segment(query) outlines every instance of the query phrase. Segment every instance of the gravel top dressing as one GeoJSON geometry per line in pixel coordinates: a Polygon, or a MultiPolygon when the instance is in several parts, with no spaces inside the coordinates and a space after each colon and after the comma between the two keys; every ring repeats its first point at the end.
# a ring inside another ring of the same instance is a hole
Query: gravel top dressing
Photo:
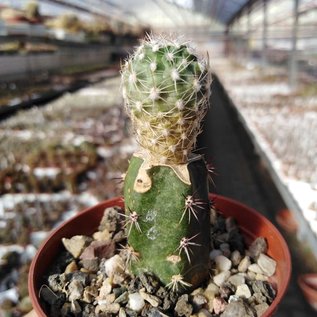
{"type": "Polygon", "coordinates": [[[268,246],[265,239],[260,237],[247,247],[236,223],[233,218],[225,218],[213,208],[210,209],[211,230],[210,235],[210,249],[209,278],[199,288],[193,289],[183,279],[182,275],[175,275],[173,281],[165,286],[153,275],[146,272],[138,276],[134,276],[129,269],[132,262],[139,261],[139,255],[127,242],[126,236],[129,230],[125,223],[124,211],[118,207],[106,209],[102,220],[97,231],[91,236],[78,235],[62,241],[65,248],[50,269],[40,290],[40,297],[46,308],[48,316],[81,316],[85,317],[102,316],[147,316],[151,317],[162,316],[193,316],[206,317],[210,316],[235,317],[261,316],[273,301],[276,293],[273,285],[269,282],[269,278],[275,274],[276,262],[266,254],[268,246]]]}

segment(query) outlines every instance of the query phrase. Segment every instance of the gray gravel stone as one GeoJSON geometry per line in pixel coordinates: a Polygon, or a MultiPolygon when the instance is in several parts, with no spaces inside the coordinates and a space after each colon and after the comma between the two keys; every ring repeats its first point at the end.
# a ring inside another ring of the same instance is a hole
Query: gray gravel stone
{"type": "Polygon", "coordinates": [[[115,302],[120,304],[120,305],[122,304],[126,304],[128,301],[129,296],[128,298],[129,293],[127,291],[123,293],[115,299],[115,302]]]}
{"type": "Polygon", "coordinates": [[[99,268],[99,261],[97,257],[90,259],[85,259],[81,261],[82,266],[87,270],[91,272],[97,272],[99,268]]]}
{"type": "Polygon", "coordinates": [[[92,304],[89,304],[85,305],[83,310],[82,315],[84,317],[95,317],[95,311],[94,313],[95,308],[92,304]]]}
{"type": "Polygon", "coordinates": [[[235,290],[235,288],[231,283],[227,282],[223,284],[219,289],[219,291],[220,297],[227,300],[229,297],[229,296],[233,294],[235,290]]]}
{"type": "Polygon", "coordinates": [[[271,284],[265,281],[254,281],[252,284],[252,288],[254,292],[254,293],[258,293],[264,295],[266,298],[268,303],[271,303],[275,297],[276,293],[276,292],[271,285],[271,284]]]}
{"type": "Polygon", "coordinates": [[[92,285],[85,287],[83,294],[83,296],[82,300],[87,303],[92,303],[98,295],[98,288],[96,286],[92,285]]]}
{"type": "Polygon", "coordinates": [[[82,298],[84,287],[83,283],[79,280],[75,279],[73,279],[68,286],[68,299],[71,301],[78,300],[82,298]]]}
{"type": "Polygon", "coordinates": [[[179,317],[183,316],[186,317],[190,317],[193,311],[193,308],[191,304],[190,305],[188,301],[189,299],[188,294],[183,294],[185,295],[180,296],[176,304],[175,308],[175,312],[179,317]]]}
{"type": "Polygon", "coordinates": [[[70,302],[66,302],[62,307],[60,312],[61,316],[61,317],[65,317],[69,316],[72,312],[71,311],[71,304],[70,302]]]}
{"type": "Polygon", "coordinates": [[[148,274],[142,273],[144,274],[140,274],[140,280],[147,293],[152,294],[153,294],[157,291],[160,286],[160,284],[157,278],[150,274],[148,274]]]}
{"type": "Polygon", "coordinates": [[[63,288],[64,290],[65,285],[68,280],[65,274],[64,273],[62,274],[54,274],[49,276],[48,281],[49,287],[55,292],[62,292],[63,288]]]}
{"type": "Polygon", "coordinates": [[[251,258],[256,261],[260,255],[262,253],[266,253],[267,251],[267,244],[266,239],[262,237],[259,237],[255,239],[249,247],[248,251],[251,258]]]}
{"type": "MultiPolygon", "coordinates": [[[[120,208],[114,207],[109,207],[111,208],[106,208],[102,219],[98,228],[99,231],[102,231],[106,229],[110,232],[114,232],[117,230],[119,223],[119,218],[118,209],[120,208]]],[[[121,213],[121,208],[120,211],[121,213]]]]}
{"type": "Polygon", "coordinates": [[[143,290],[141,289],[139,292],[141,296],[144,300],[150,304],[151,304],[151,306],[156,308],[157,307],[160,305],[161,301],[158,297],[154,296],[155,295],[148,294],[143,290]]]}
{"type": "Polygon", "coordinates": [[[220,250],[218,249],[214,249],[210,252],[209,257],[212,261],[214,261],[216,257],[223,254],[224,253],[220,250]]]}
{"type": "Polygon", "coordinates": [[[76,316],[80,314],[81,314],[82,310],[82,309],[80,305],[77,300],[75,300],[71,302],[71,308],[70,306],[71,312],[72,313],[76,316]]]}
{"type": "Polygon", "coordinates": [[[223,317],[256,317],[256,313],[245,301],[241,300],[237,301],[231,301],[226,307],[224,311],[220,316],[223,317]]]}
{"type": "Polygon", "coordinates": [[[116,303],[104,303],[106,304],[97,305],[95,311],[98,317],[101,313],[115,314],[118,314],[120,309],[120,305],[116,303]]]}
{"type": "Polygon", "coordinates": [[[192,299],[192,303],[196,311],[201,309],[207,302],[207,300],[205,296],[201,294],[195,294],[192,299]]]}
{"type": "Polygon", "coordinates": [[[264,313],[269,307],[270,306],[266,303],[263,303],[259,304],[254,307],[256,311],[258,317],[262,316],[264,313]]]}
{"type": "Polygon", "coordinates": [[[49,287],[45,286],[43,286],[40,290],[39,295],[41,299],[52,307],[55,308],[60,309],[63,305],[65,303],[66,297],[65,299],[65,294],[60,292],[53,292],[49,287]]]}

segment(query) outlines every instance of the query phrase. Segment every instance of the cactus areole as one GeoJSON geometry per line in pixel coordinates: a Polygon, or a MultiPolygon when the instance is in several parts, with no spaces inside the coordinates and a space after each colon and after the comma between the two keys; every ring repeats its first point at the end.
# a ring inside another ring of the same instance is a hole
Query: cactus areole
{"type": "Polygon", "coordinates": [[[211,83],[208,65],[194,53],[187,44],[172,40],[148,37],[128,59],[122,67],[122,88],[126,106],[140,149],[132,158],[125,178],[124,195],[127,217],[128,244],[136,255],[131,262],[132,271],[136,274],[146,272],[154,274],[167,286],[176,291],[199,285],[208,275],[209,259],[209,211],[207,169],[201,156],[193,154],[197,136],[201,131],[201,121],[207,111],[211,83]]]}

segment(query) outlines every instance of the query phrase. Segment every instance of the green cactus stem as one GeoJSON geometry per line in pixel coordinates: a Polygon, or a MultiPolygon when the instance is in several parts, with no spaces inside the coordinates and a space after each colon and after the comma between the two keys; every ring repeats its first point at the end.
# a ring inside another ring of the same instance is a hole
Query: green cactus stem
{"type": "Polygon", "coordinates": [[[126,62],[122,70],[122,82],[123,94],[140,149],[132,158],[125,178],[124,195],[126,210],[128,241],[129,245],[139,257],[132,264],[132,269],[135,273],[148,272],[154,273],[163,283],[175,290],[199,285],[208,275],[209,235],[209,210],[207,169],[201,156],[193,154],[197,135],[201,132],[200,123],[206,112],[210,91],[210,75],[208,66],[203,60],[198,58],[189,45],[170,40],[159,38],[154,39],[149,37],[126,62]]]}

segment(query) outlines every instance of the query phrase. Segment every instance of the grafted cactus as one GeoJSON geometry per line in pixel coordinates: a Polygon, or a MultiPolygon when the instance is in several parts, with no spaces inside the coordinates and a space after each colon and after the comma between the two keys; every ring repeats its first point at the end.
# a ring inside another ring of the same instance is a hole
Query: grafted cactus
{"type": "Polygon", "coordinates": [[[128,239],[129,247],[134,253],[132,268],[135,273],[150,272],[156,275],[162,282],[176,290],[199,284],[208,275],[209,233],[209,211],[207,169],[201,156],[193,154],[197,135],[201,132],[200,123],[206,112],[209,97],[210,77],[208,66],[203,60],[199,59],[188,44],[161,38],[152,38],[148,37],[126,62],[122,69],[122,88],[125,101],[140,148],[132,157],[125,180],[124,195],[127,214],[128,239]]]}

